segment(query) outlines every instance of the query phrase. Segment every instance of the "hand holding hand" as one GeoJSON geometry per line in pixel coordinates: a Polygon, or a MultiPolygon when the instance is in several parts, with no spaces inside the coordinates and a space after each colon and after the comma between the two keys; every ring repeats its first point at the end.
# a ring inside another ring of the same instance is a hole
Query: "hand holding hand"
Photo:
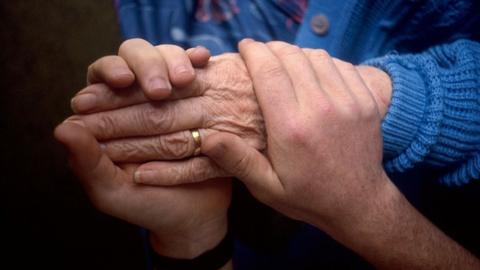
{"type": "MultiPolygon", "coordinates": [[[[70,163],[95,207],[103,212],[150,230],[150,236],[153,248],[162,255],[181,258],[192,258],[217,245],[224,236],[227,229],[227,218],[226,214],[230,201],[230,183],[228,179],[215,179],[193,185],[185,185],[174,187],[157,187],[137,185],[132,180],[134,171],[141,164],[131,163],[114,164],[110,158],[105,155],[97,141],[81,122],[66,121],[55,129],[55,137],[66,146],[70,154],[70,163]]],[[[145,95],[151,98],[164,98],[168,94],[170,82],[175,85],[186,85],[194,79],[193,66],[203,66],[208,61],[209,52],[201,48],[184,51],[180,48],[170,45],[157,46],[157,51],[146,51],[147,55],[133,55],[129,48],[150,48],[147,42],[140,40],[132,40],[124,43],[119,52],[128,60],[133,70],[143,69],[141,72],[133,73],[121,57],[113,56],[104,57],[92,64],[88,71],[88,83],[104,81],[117,88],[134,87],[135,78],[146,87],[145,95]],[[160,79],[167,80],[167,87],[151,87],[151,82],[160,79]],[[179,68],[188,72],[179,72],[179,68]]],[[[72,101],[72,107],[85,112],[93,112],[99,108],[119,105],[98,97],[109,92],[105,91],[90,92],[95,83],[79,93],[72,101]]],[[[116,89],[122,98],[127,98],[129,89],[116,89]]],[[[143,92],[138,91],[144,97],[143,92]]]]}
{"type": "Polygon", "coordinates": [[[201,151],[213,159],[223,168],[243,181],[255,197],[287,215],[314,225],[359,254],[379,268],[390,269],[477,269],[480,264],[478,260],[440,231],[413,208],[388,178],[382,167],[382,141],[380,129],[380,114],[374,97],[367,87],[357,68],[343,62],[336,62],[323,50],[307,50],[303,52],[297,47],[280,42],[273,42],[265,44],[247,40],[240,43],[240,52],[252,77],[255,90],[265,121],[267,136],[267,157],[232,134],[219,133],[206,137],[201,151]]]}
{"type": "Polygon", "coordinates": [[[326,230],[348,226],[362,217],[376,204],[378,197],[372,194],[383,195],[384,190],[390,188],[382,166],[382,143],[380,127],[380,115],[374,98],[354,66],[344,62],[334,60],[323,50],[302,50],[295,46],[279,42],[264,44],[251,41],[245,41],[240,44],[240,52],[248,68],[265,121],[267,132],[267,157],[232,134],[218,133],[205,138],[201,151],[214,160],[222,167],[245,182],[254,196],[292,217],[312,223],[326,230]]]}
{"type": "MultiPolygon", "coordinates": [[[[201,181],[212,178],[228,176],[209,159],[203,156],[184,159],[192,156],[196,147],[191,134],[190,130],[198,129],[202,137],[219,131],[237,134],[254,147],[258,149],[265,149],[263,120],[252,87],[251,81],[244,64],[238,54],[226,54],[212,58],[205,68],[196,70],[196,80],[183,87],[178,87],[172,92],[167,101],[159,102],[152,102],[145,97],[140,87],[134,86],[128,89],[116,90],[100,84],[90,85],[74,98],[73,106],[75,111],[82,114],[69,118],[85,125],[103,145],[105,153],[115,162],[149,162],[139,167],[136,181],[140,183],[153,184],[177,184],[192,180],[201,181]],[[97,98],[96,114],[76,106],[77,99],[86,93],[93,95],[97,98]]],[[[106,77],[109,72],[104,64],[98,71],[106,77]]],[[[118,62],[111,64],[117,67],[128,68],[125,64],[118,62]]]]}
{"type": "MultiPolygon", "coordinates": [[[[189,131],[183,129],[201,126],[200,132],[202,137],[217,131],[226,131],[237,135],[244,139],[252,146],[260,150],[265,149],[265,142],[263,120],[259,110],[250,79],[243,63],[236,54],[227,54],[213,58],[205,70],[197,70],[197,80],[175,89],[168,99],[175,101],[154,105],[148,104],[122,109],[118,108],[149,101],[145,95],[148,91],[141,87],[119,90],[112,89],[112,79],[102,81],[111,85],[92,85],[81,91],[78,96],[88,93],[96,97],[97,105],[94,110],[86,111],[76,102],[72,102],[73,110],[80,113],[98,112],[113,109],[117,110],[74,118],[82,119],[103,144],[105,152],[116,162],[141,162],[157,160],[182,159],[192,155],[196,146],[189,131]],[[146,133],[153,136],[139,138],[146,133]],[[190,98],[187,100],[177,100],[181,98],[190,98]],[[138,125],[148,126],[147,128],[138,125]]],[[[168,185],[202,180],[214,177],[227,176],[227,174],[204,156],[186,161],[153,162],[140,166],[137,181],[142,183],[168,185]]],[[[161,50],[164,55],[168,54],[169,44],[155,47],[147,44],[140,46],[123,46],[123,54],[131,57],[116,59],[111,57],[98,61],[92,65],[90,77],[115,78],[115,70],[129,70],[129,67],[135,67],[134,72],[139,79],[148,77],[145,73],[159,68],[146,61],[138,61],[154,54],[151,50],[161,50]]],[[[391,87],[388,75],[375,68],[359,65],[356,69],[369,88],[375,87],[372,93],[382,113],[386,112],[390,98],[391,87]]],[[[204,55],[209,55],[201,50],[194,53],[190,52],[190,60],[198,66],[206,66],[204,55]]],[[[351,68],[349,64],[333,59],[338,69],[351,68]]],[[[118,79],[114,85],[122,82],[118,79]]]]}

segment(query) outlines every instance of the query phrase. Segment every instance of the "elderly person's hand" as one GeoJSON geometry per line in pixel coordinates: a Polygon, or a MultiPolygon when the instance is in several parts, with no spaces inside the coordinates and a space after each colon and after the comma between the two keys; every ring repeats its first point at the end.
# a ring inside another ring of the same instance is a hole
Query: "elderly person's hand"
{"type": "Polygon", "coordinates": [[[432,225],[413,208],[388,178],[382,167],[382,156],[381,117],[375,100],[358,71],[348,64],[336,63],[326,52],[319,50],[303,51],[298,47],[279,42],[265,44],[245,39],[240,45],[240,52],[252,77],[256,95],[264,117],[267,136],[267,152],[266,156],[234,134],[228,133],[217,133],[205,138],[202,147],[202,152],[214,160],[220,166],[243,181],[255,197],[288,216],[313,224],[361,255],[379,268],[392,269],[476,269],[480,264],[474,257],[432,225]]]}
{"type": "MultiPolygon", "coordinates": [[[[225,236],[227,229],[227,210],[231,200],[229,179],[214,179],[196,184],[173,187],[153,187],[132,183],[133,173],[140,164],[132,163],[114,163],[102,150],[95,137],[79,122],[65,121],[56,128],[55,137],[66,146],[70,155],[70,164],[95,207],[105,213],[143,227],[150,231],[150,240],[154,250],[164,256],[191,259],[216,246],[225,236]]],[[[204,66],[210,56],[208,51],[202,47],[185,51],[172,45],[159,45],[156,51],[150,53],[149,58],[142,59],[131,52],[129,48],[139,48],[149,44],[141,40],[131,40],[124,43],[119,53],[129,60],[129,68],[123,58],[116,56],[109,56],[100,59],[90,66],[88,72],[88,83],[94,85],[100,81],[110,83],[124,98],[134,82],[138,81],[143,88],[147,97],[161,99],[170,95],[170,81],[174,86],[190,84],[195,76],[193,66],[198,67],[204,66]],[[167,81],[167,87],[156,84],[159,78],[167,81]]],[[[87,86],[87,91],[81,91],[71,104],[83,111],[94,111],[100,100],[90,93],[87,86]]]]}
{"type": "MultiPolygon", "coordinates": [[[[104,80],[109,85],[101,84],[90,85],[79,93],[74,100],[78,101],[86,93],[96,96],[96,107],[87,111],[72,103],[73,110],[83,115],[73,117],[82,121],[102,143],[105,153],[117,162],[139,162],[154,161],[142,165],[138,169],[136,181],[141,183],[171,185],[186,182],[203,180],[228,175],[207,157],[196,157],[184,160],[192,156],[196,146],[190,133],[189,129],[199,129],[202,137],[220,131],[226,131],[237,135],[259,150],[265,149],[265,139],[263,121],[254,93],[250,77],[241,58],[236,54],[225,54],[212,58],[205,68],[197,70],[197,78],[189,85],[175,88],[167,102],[151,103],[144,94],[146,90],[141,87],[132,87],[118,91],[111,86],[112,82],[104,80]]],[[[384,72],[372,67],[355,66],[371,90],[380,108],[381,114],[385,114],[390,100],[391,88],[389,77],[384,72]]],[[[130,65],[136,67],[135,73],[139,79],[145,77],[142,73],[153,68],[142,67],[142,62],[129,63],[135,59],[113,61],[108,65],[97,66],[94,70],[106,77],[116,68],[128,69],[130,65]]],[[[130,47],[129,55],[151,55],[152,46],[130,47]]],[[[352,68],[352,66],[339,60],[333,59],[339,70],[352,68]]],[[[147,56],[136,56],[142,59],[147,56]]],[[[267,64],[264,69],[270,69],[267,64]]]]}
{"type": "Polygon", "coordinates": [[[170,187],[156,187],[135,184],[132,180],[134,171],[140,164],[128,163],[116,165],[102,151],[97,141],[89,131],[83,127],[66,120],[55,129],[55,138],[65,145],[69,153],[70,164],[74,172],[78,177],[94,206],[103,212],[126,221],[149,229],[153,248],[159,253],[165,256],[181,258],[193,258],[217,245],[225,236],[227,229],[227,210],[230,203],[230,182],[224,179],[211,180],[200,183],[170,187]]]}
{"type": "MultiPolygon", "coordinates": [[[[70,120],[81,121],[94,135],[101,142],[105,152],[114,162],[142,162],[153,161],[141,165],[136,176],[137,182],[152,184],[167,180],[171,184],[178,184],[190,179],[201,181],[212,178],[228,176],[207,158],[202,156],[185,159],[193,155],[196,147],[190,130],[194,129],[198,130],[202,138],[218,131],[229,132],[239,135],[252,146],[258,149],[265,149],[263,120],[253,91],[251,81],[243,62],[237,54],[226,54],[211,59],[205,68],[196,70],[196,80],[186,87],[174,89],[168,101],[150,102],[138,87],[112,91],[104,85],[90,85],[81,92],[96,95],[98,101],[96,110],[101,112],[72,116],[70,120]],[[119,109],[104,111],[111,108],[112,103],[119,109]],[[139,102],[142,104],[131,105],[139,102]]],[[[74,106],[76,112],[82,111],[74,106]]]]}

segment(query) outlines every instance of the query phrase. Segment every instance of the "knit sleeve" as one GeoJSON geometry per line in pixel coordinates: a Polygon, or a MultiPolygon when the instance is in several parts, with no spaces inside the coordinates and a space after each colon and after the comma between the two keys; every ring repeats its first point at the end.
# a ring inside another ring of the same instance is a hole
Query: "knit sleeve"
{"type": "Polygon", "coordinates": [[[393,85],[393,90],[391,104],[382,124],[382,128],[384,143],[384,165],[386,170],[390,172],[402,172],[419,165],[424,165],[444,168],[449,172],[440,178],[440,182],[449,185],[461,185],[480,178],[480,43],[464,40],[460,40],[450,44],[437,46],[419,54],[409,54],[403,55],[393,54],[370,60],[365,63],[382,69],[390,75],[393,85]]]}

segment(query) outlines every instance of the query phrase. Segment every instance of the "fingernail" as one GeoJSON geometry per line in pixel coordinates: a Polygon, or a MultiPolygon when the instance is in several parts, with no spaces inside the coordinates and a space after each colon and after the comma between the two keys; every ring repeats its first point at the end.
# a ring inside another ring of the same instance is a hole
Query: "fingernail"
{"type": "Polygon", "coordinates": [[[156,77],[158,78],[155,78],[151,79],[148,85],[148,89],[150,93],[156,96],[164,97],[169,95],[172,88],[172,87],[169,82],[168,82],[162,78],[156,77]]]}
{"type": "Polygon", "coordinates": [[[75,120],[67,119],[63,122],[73,123],[83,127],[86,128],[86,126],[84,122],[80,120],[75,120]]]}
{"type": "Polygon", "coordinates": [[[170,83],[165,80],[165,79],[157,77],[158,78],[152,78],[154,79],[150,80],[149,87],[150,90],[163,89],[161,90],[168,89],[168,91],[171,87],[170,83]]]}
{"type": "Polygon", "coordinates": [[[129,78],[133,75],[131,71],[127,69],[123,68],[118,68],[111,71],[114,77],[117,78],[129,78]]]}
{"type": "Polygon", "coordinates": [[[72,110],[77,113],[80,112],[85,112],[91,110],[95,108],[97,103],[97,99],[95,95],[90,93],[85,93],[87,94],[82,94],[78,95],[73,98],[72,97],[71,104],[72,110]]]}
{"type": "Polygon", "coordinates": [[[155,175],[154,171],[148,170],[142,170],[144,171],[137,170],[134,174],[134,182],[139,183],[151,183],[155,179],[155,175]]]}

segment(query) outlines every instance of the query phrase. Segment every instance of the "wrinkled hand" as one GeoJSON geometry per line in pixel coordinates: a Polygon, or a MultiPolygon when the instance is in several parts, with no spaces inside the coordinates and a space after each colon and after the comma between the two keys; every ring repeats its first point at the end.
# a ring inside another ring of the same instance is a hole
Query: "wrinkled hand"
{"type": "MultiPolygon", "coordinates": [[[[207,179],[228,176],[209,159],[205,157],[184,158],[191,157],[195,149],[195,145],[189,130],[198,128],[202,137],[221,131],[236,134],[257,149],[265,149],[265,140],[263,120],[252,87],[250,78],[243,62],[238,54],[225,54],[220,56],[213,57],[205,68],[196,70],[196,80],[184,88],[177,87],[171,94],[168,101],[158,102],[149,102],[139,87],[131,87],[130,89],[114,90],[99,84],[91,85],[81,91],[82,95],[88,93],[96,96],[97,101],[95,110],[100,112],[75,116],[69,119],[82,122],[103,145],[105,153],[116,162],[140,162],[153,161],[139,166],[136,181],[149,184],[161,183],[176,184],[184,182],[188,179],[202,181],[207,179]],[[111,111],[112,106],[121,107],[111,111]],[[130,105],[141,102],[142,104],[130,105]]],[[[74,107],[75,111],[82,112],[81,108],[74,107]]]]}
{"type": "MultiPolygon", "coordinates": [[[[66,146],[70,154],[70,162],[74,171],[94,205],[103,212],[150,230],[150,238],[154,249],[163,255],[182,258],[192,258],[217,245],[226,233],[227,225],[227,212],[230,202],[230,181],[223,179],[216,179],[193,185],[185,185],[168,188],[139,185],[132,182],[133,173],[140,164],[130,163],[115,164],[108,156],[103,153],[95,137],[85,128],[82,122],[65,121],[55,129],[55,137],[66,146]]],[[[87,78],[89,84],[104,81],[117,88],[118,93],[124,98],[128,96],[129,87],[137,80],[144,88],[144,94],[150,98],[161,99],[168,95],[171,89],[170,82],[175,86],[189,84],[195,77],[192,65],[199,67],[204,66],[210,57],[208,51],[202,47],[185,51],[178,47],[170,45],[160,45],[153,51],[144,51],[149,57],[143,59],[131,52],[130,48],[152,47],[144,40],[130,40],[123,44],[119,53],[125,57],[111,56],[103,57],[89,67],[87,78]],[[124,58],[129,59],[130,68],[126,66],[124,58]],[[150,65],[151,69],[145,69],[150,65]]],[[[97,106],[102,104],[88,88],[80,92],[72,101],[72,106],[86,112],[94,111],[97,106]]],[[[104,102],[107,107],[112,105],[104,102]]]]}
{"type": "MultiPolygon", "coordinates": [[[[150,103],[128,108],[123,107],[150,101],[144,96],[145,88],[133,87],[127,90],[120,91],[112,89],[111,81],[103,80],[111,86],[98,84],[89,86],[79,93],[90,93],[97,98],[95,112],[123,108],[108,112],[80,117],[95,134],[103,143],[106,153],[114,160],[120,162],[130,161],[141,162],[156,160],[175,160],[189,157],[194,153],[195,145],[188,129],[200,128],[202,137],[217,131],[227,131],[237,135],[246,140],[251,145],[262,151],[265,146],[262,117],[256,103],[250,78],[247,73],[243,62],[236,54],[228,54],[212,58],[206,69],[198,70],[197,80],[183,88],[178,86],[168,99],[172,102],[152,104],[150,103]],[[150,137],[137,138],[146,135],[150,137]]],[[[139,167],[136,181],[143,183],[169,185],[228,175],[207,158],[199,157],[185,161],[152,162],[139,167]]],[[[354,67],[371,90],[382,116],[385,114],[389,104],[391,93],[390,79],[383,71],[367,66],[354,67]]],[[[135,56],[130,59],[113,61],[108,65],[99,65],[93,70],[105,77],[111,76],[111,70],[120,69],[129,69],[129,65],[136,67],[135,73],[138,78],[149,78],[142,73],[156,69],[148,62],[144,63],[139,60],[136,65],[127,64],[135,60],[135,56]]],[[[152,48],[144,47],[140,51],[138,47],[131,47],[131,55],[141,54],[152,48]]],[[[332,59],[339,70],[352,66],[337,59],[332,59]]],[[[81,113],[89,113],[84,110],[72,103],[74,111],[81,113]]],[[[136,56],[142,59],[146,56],[136,56]]]]}
{"type": "Polygon", "coordinates": [[[241,43],[239,48],[253,81],[256,95],[264,116],[268,138],[267,157],[233,134],[219,133],[206,137],[201,151],[213,159],[223,168],[245,182],[252,194],[262,201],[290,216],[316,225],[323,229],[330,230],[332,225],[343,226],[356,222],[359,214],[363,214],[375,204],[376,194],[389,183],[382,167],[382,142],[380,126],[381,118],[374,98],[356,69],[352,65],[342,62],[336,62],[323,50],[302,50],[297,47],[280,42],[274,42],[265,44],[247,40],[241,43]]]}
{"type": "Polygon", "coordinates": [[[155,187],[143,185],[138,185],[132,182],[133,173],[140,164],[128,164],[116,165],[102,152],[98,143],[91,133],[79,125],[66,121],[57,127],[55,131],[55,137],[66,146],[70,155],[70,163],[90,199],[96,208],[103,212],[126,221],[143,227],[151,231],[152,240],[154,245],[159,252],[165,255],[173,254],[177,257],[193,257],[207,249],[215,246],[225,236],[227,223],[226,216],[230,200],[230,182],[224,179],[213,180],[195,184],[172,187],[155,187]]]}

